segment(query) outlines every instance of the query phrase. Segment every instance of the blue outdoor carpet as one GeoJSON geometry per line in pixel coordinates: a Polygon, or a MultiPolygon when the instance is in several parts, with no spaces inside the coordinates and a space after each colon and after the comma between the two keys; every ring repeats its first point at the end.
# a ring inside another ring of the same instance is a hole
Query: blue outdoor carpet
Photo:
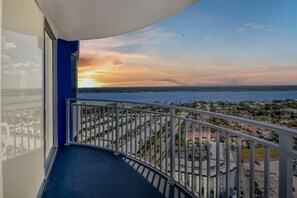
{"type": "Polygon", "coordinates": [[[123,160],[123,156],[116,156],[109,152],[98,149],[80,146],[64,146],[58,150],[55,161],[54,163],[42,196],[44,198],[101,198],[152,198],[165,197],[158,190],[134,169],[123,160]]]}

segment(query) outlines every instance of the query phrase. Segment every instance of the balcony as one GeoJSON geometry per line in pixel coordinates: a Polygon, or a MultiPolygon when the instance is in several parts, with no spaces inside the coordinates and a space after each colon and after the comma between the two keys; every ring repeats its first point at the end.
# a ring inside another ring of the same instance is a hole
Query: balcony
{"type": "Polygon", "coordinates": [[[110,197],[163,197],[169,195],[170,186],[165,177],[163,177],[142,165],[122,155],[115,156],[113,153],[106,151],[94,148],[71,145],[72,146],[65,146],[60,149],[56,157],[56,161],[52,169],[51,175],[48,179],[48,183],[45,191],[43,197],[110,197]]]}
{"type": "Polygon", "coordinates": [[[129,102],[117,101],[104,101],[73,99],[66,99],[67,140],[68,144],[59,150],[55,161],[43,197],[56,197],[60,192],[67,193],[62,195],[74,197],[83,195],[87,197],[93,195],[105,197],[147,197],[277,197],[289,197],[297,195],[294,190],[297,185],[297,181],[293,175],[295,164],[296,153],[294,141],[297,135],[297,131],[289,128],[237,117],[183,107],[129,102]],[[254,129],[262,132],[260,137],[253,133],[248,133],[254,129]],[[213,121],[221,121],[215,125],[213,121]],[[244,126],[250,130],[244,131],[244,126]]]}

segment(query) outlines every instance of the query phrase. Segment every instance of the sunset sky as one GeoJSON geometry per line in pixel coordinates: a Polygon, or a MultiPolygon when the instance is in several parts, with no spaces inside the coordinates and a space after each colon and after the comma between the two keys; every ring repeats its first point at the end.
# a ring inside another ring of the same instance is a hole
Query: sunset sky
{"type": "Polygon", "coordinates": [[[162,22],[138,31],[119,36],[95,40],[81,41],[79,68],[79,87],[129,87],[152,86],[237,85],[250,85],[267,84],[271,85],[286,84],[297,84],[297,1],[293,0],[204,0],[190,8],[162,22]]]}

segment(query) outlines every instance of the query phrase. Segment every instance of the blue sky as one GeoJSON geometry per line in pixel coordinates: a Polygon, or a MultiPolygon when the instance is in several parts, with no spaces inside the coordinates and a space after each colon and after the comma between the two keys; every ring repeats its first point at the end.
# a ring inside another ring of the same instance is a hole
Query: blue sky
{"type": "Polygon", "coordinates": [[[80,86],[152,86],[205,85],[274,84],[297,84],[297,22],[297,1],[289,0],[203,0],[193,6],[173,17],[145,29],[119,36],[103,39],[81,42],[81,57],[79,73],[80,86]],[[115,59],[117,64],[113,64],[115,59]]]}

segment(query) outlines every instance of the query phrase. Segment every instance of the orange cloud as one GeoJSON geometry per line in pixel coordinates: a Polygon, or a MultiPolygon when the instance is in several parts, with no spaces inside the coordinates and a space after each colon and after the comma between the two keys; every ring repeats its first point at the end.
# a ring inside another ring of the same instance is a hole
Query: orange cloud
{"type": "Polygon", "coordinates": [[[217,66],[213,65],[209,66],[205,65],[192,65],[177,63],[173,63],[169,61],[163,61],[149,57],[139,57],[137,58],[132,55],[124,55],[120,54],[117,58],[109,60],[104,59],[94,60],[90,61],[94,64],[90,66],[79,66],[79,78],[90,78],[102,86],[111,87],[128,87],[151,86],[161,86],[212,85],[239,85],[244,84],[248,85],[257,84],[296,84],[297,67],[277,69],[256,69],[228,67],[217,66]]]}
{"type": "MultiPolygon", "coordinates": [[[[81,43],[81,51],[78,70],[79,87],[95,86],[104,87],[128,87],[151,86],[177,86],[181,85],[185,86],[206,85],[248,85],[283,84],[297,84],[297,64],[281,63],[274,65],[276,63],[251,63],[249,67],[248,61],[234,60],[232,64],[221,63],[211,64],[206,62],[200,63],[181,61],[174,61],[162,59],[148,54],[119,52],[114,49],[137,44],[148,45],[151,43],[160,42],[159,37],[155,38],[156,34],[163,34],[152,29],[149,29],[143,30],[134,37],[114,37],[100,40],[90,41],[85,41],[81,43]]],[[[169,35],[164,34],[161,38],[165,38],[169,35]]]]}

